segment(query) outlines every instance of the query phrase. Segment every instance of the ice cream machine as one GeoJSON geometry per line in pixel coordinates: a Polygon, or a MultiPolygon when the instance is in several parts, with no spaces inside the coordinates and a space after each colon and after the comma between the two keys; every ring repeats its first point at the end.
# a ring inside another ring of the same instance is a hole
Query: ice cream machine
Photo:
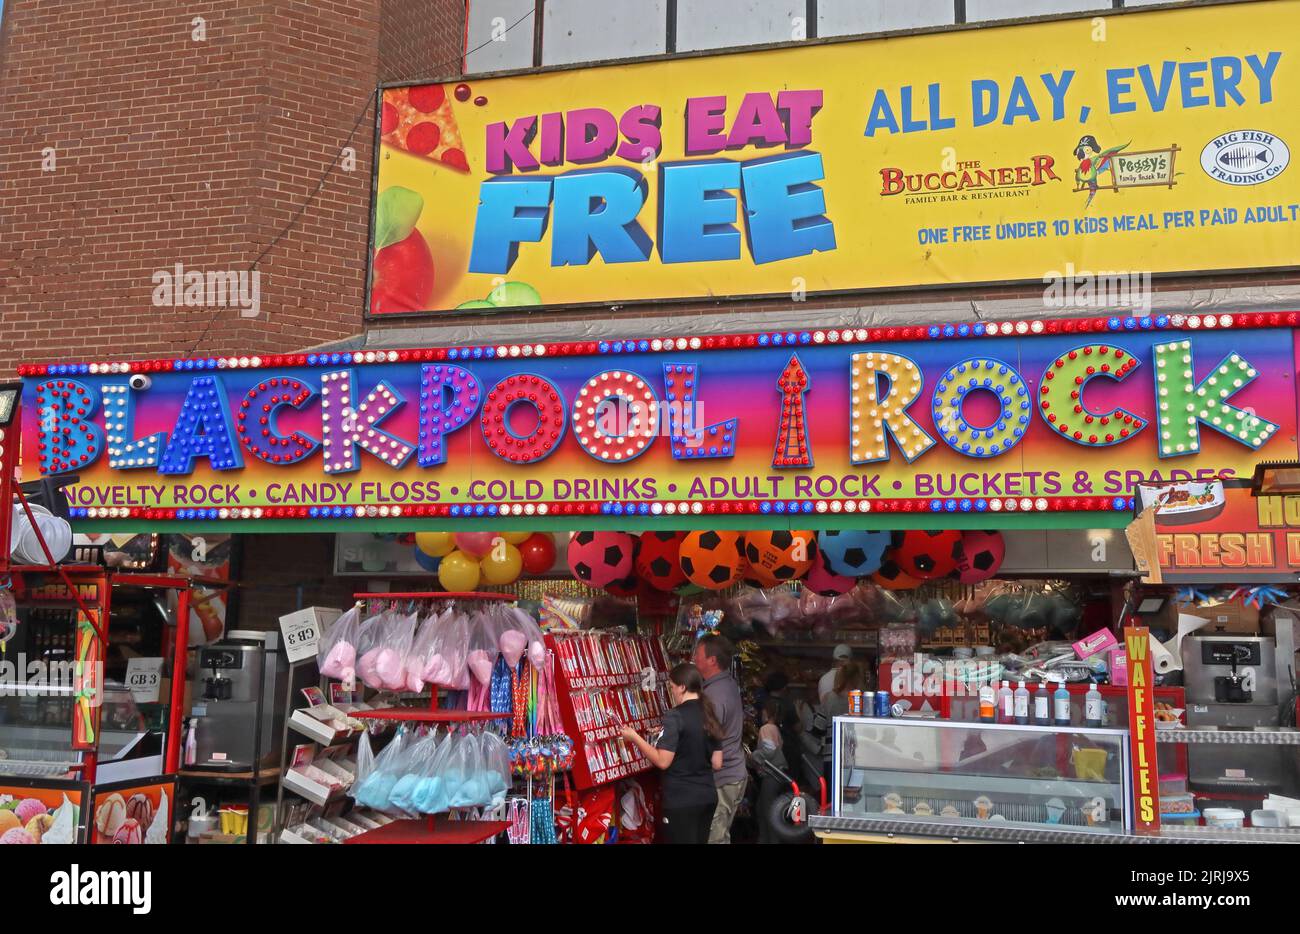
{"type": "MultiPolygon", "coordinates": [[[[1295,696],[1295,653],[1294,616],[1280,609],[1275,616],[1275,636],[1230,634],[1194,635],[1183,639],[1182,648],[1188,729],[1248,730],[1294,726],[1295,696]]],[[[1289,747],[1260,745],[1245,754],[1239,744],[1196,744],[1188,751],[1189,781],[1193,790],[1219,797],[1253,800],[1281,790],[1292,762],[1289,747]]]]}

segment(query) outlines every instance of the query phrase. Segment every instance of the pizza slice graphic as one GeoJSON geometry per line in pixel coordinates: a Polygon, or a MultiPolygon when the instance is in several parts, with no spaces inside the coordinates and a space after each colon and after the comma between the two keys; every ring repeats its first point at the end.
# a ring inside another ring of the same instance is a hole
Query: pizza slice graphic
{"type": "Polygon", "coordinates": [[[451,106],[451,96],[442,84],[430,84],[421,86],[392,88],[384,90],[381,117],[381,142],[411,154],[439,162],[460,172],[469,172],[462,137],[451,106]]]}

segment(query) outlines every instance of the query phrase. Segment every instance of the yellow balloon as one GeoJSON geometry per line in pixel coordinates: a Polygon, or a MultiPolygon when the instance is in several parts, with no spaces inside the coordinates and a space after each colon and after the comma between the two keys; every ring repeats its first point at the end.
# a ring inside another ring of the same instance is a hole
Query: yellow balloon
{"type": "Polygon", "coordinates": [[[443,558],[438,567],[438,579],[444,589],[450,592],[471,592],[478,586],[480,576],[480,566],[478,562],[460,551],[452,551],[443,558]]]}
{"type": "Polygon", "coordinates": [[[517,545],[528,539],[534,533],[528,532],[500,532],[500,537],[504,538],[506,542],[512,545],[517,545]]]}
{"type": "Polygon", "coordinates": [[[494,585],[502,585],[514,582],[518,577],[522,568],[522,557],[515,545],[507,543],[498,543],[480,562],[481,575],[486,583],[494,585]]]}
{"type": "Polygon", "coordinates": [[[455,547],[452,533],[446,532],[422,532],[416,534],[415,538],[417,547],[425,554],[432,557],[440,557],[448,555],[455,547]]]}

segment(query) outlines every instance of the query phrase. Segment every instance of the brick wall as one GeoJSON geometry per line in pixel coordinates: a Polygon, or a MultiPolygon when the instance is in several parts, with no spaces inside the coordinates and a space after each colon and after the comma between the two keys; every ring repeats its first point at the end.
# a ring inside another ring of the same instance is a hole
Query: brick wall
{"type": "Polygon", "coordinates": [[[363,587],[365,578],[337,578],[332,576],[334,545],[334,535],[280,534],[240,535],[242,551],[239,594],[236,617],[230,628],[265,630],[277,628],[279,617],[302,607],[319,606],[346,608],[352,601],[352,594],[363,587]]]}
{"type": "Polygon", "coordinates": [[[366,109],[380,80],[455,71],[463,40],[464,0],[210,0],[197,6],[157,0],[6,0],[0,40],[0,323],[0,374],[7,375],[23,359],[88,358],[291,350],[354,333],[362,327],[373,119],[366,109]],[[242,319],[237,308],[157,308],[152,301],[157,269],[225,270],[247,268],[300,209],[355,124],[355,170],[333,170],[297,224],[260,259],[262,317],[242,319]],[[54,171],[42,171],[48,148],[53,150],[54,171]]]}

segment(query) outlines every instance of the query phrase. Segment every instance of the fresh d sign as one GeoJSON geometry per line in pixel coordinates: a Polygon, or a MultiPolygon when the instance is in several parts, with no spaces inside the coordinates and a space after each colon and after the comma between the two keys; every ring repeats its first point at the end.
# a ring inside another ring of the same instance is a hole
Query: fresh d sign
{"type": "Polygon", "coordinates": [[[1273,135],[1259,130],[1243,129],[1222,134],[1209,142],[1201,153],[1201,167],[1212,179],[1235,186],[1251,186],[1271,180],[1285,170],[1290,160],[1290,149],[1284,141],[1273,135]]]}

